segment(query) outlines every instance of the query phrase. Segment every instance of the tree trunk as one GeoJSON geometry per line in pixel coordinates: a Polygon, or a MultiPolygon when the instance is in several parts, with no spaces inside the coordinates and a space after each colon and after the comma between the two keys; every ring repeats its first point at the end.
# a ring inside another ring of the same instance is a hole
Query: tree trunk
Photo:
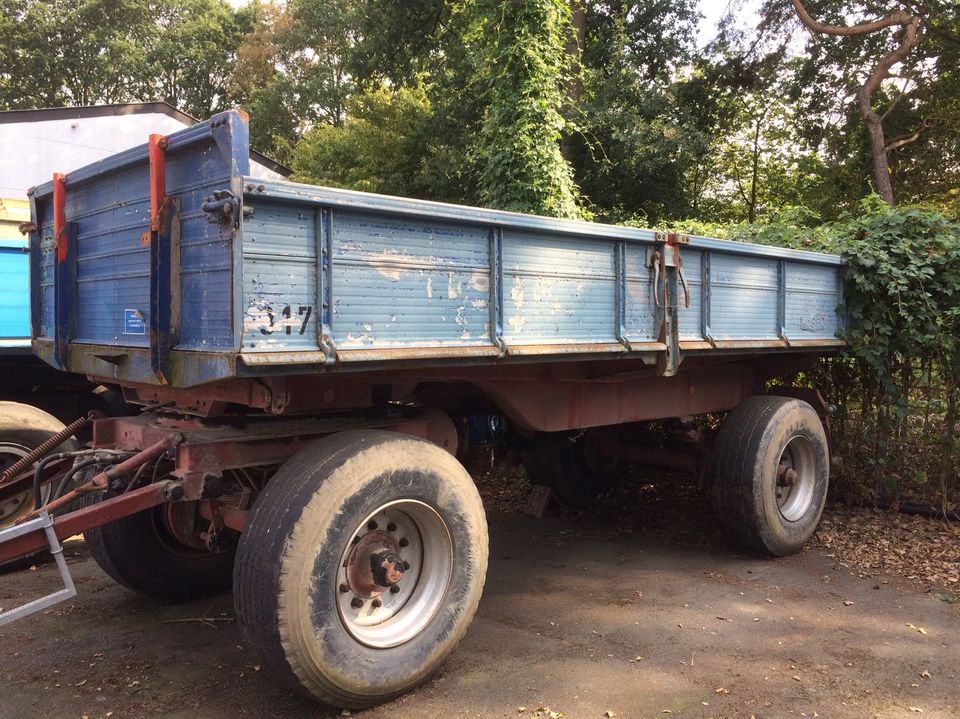
{"type": "Polygon", "coordinates": [[[880,116],[873,108],[865,86],[857,89],[857,99],[861,116],[864,122],[870,142],[871,154],[871,173],[873,177],[877,193],[891,206],[895,206],[895,200],[890,173],[885,136],[880,116]]]}
{"type": "Polygon", "coordinates": [[[753,146],[752,171],[750,197],[748,205],[748,220],[751,224],[755,222],[756,218],[757,194],[757,187],[759,178],[760,138],[761,126],[763,119],[762,117],[755,120],[755,133],[753,146]]]}

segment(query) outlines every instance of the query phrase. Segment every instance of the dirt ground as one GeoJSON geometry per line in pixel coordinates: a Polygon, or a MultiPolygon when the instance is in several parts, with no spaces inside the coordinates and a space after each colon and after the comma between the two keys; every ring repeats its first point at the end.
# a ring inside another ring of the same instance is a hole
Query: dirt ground
{"type": "MultiPolygon", "coordinates": [[[[960,717],[960,606],[909,581],[851,570],[823,548],[775,561],[736,554],[721,544],[704,502],[694,496],[671,497],[671,513],[641,484],[633,488],[636,511],[623,512],[631,494],[622,494],[593,513],[533,519],[511,510],[510,482],[485,488],[490,505],[491,561],[484,598],[469,634],[431,681],[396,702],[352,715],[366,719],[474,717],[737,717],[763,719],[778,717],[960,717]]],[[[213,719],[241,717],[333,717],[341,714],[315,706],[281,686],[243,645],[234,622],[231,597],[167,607],[129,593],[109,580],[88,556],[81,541],[73,541],[66,548],[80,595],[75,600],[0,630],[0,715],[4,718],[156,717],[213,719]]],[[[55,566],[47,565],[0,577],[0,606],[12,606],[54,586],[55,566]]]]}

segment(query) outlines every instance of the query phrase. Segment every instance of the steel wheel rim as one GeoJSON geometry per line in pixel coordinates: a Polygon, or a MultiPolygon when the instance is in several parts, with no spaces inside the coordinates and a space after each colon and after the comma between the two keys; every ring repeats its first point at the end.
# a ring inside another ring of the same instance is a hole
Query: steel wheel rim
{"type": "Polygon", "coordinates": [[[813,446],[806,437],[796,436],[789,440],[784,448],[778,461],[775,490],[778,509],[782,517],[789,522],[799,521],[806,515],[813,503],[816,480],[816,467],[813,446]]]}
{"type": "MultiPolygon", "coordinates": [[[[28,489],[23,492],[0,502],[0,528],[12,525],[33,510],[32,499],[32,489],[28,489]]],[[[29,449],[21,445],[7,442],[0,442],[0,472],[11,466],[14,462],[27,455],[29,449]]],[[[50,492],[49,485],[41,489],[41,500],[45,502],[50,492]]]]}
{"type": "Polygon", "coordinates": [[[442,607],[452,579],[453,561],[453,543],[447,524],[431,506],[416,500],[399,500],[383,505],[372,512],[357,526],[340,556],[335,592],[339,618],[344,629],[357,641],[367,646],[380,649],[398,646],[415,638],[430,622],[442,607]],[[408,567],[394,587],[382,587],[370,593],[350,586],[348,567],[353,559],[354,546],[364,541],[364,537],[374,533],[379,535],[388,534],[396,538],[400,558],[408,567]]]}

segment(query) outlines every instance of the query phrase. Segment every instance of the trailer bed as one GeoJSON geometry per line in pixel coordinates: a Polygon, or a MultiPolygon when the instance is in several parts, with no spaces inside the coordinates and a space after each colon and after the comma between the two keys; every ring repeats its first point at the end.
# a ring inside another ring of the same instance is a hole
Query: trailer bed
{"type": "Polygon", "coordinates": [[[661,374],[675,374],[684,356],[722,353],[823,352],[843,346],[841,260],[836,256],[593,223],[579,222],[251,178],[245,116],[231,112],[48,182],[31,193],[32,326],[35,352],[56,367],[120,382],[190,387],[227,378],[382,368],[394,364],[471,364],[631,356],[659,366],[661,374]]]}

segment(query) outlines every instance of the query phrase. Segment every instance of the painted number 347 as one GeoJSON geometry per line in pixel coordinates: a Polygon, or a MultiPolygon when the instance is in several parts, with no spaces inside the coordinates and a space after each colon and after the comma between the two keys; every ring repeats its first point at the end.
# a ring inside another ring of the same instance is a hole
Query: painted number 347
{"type": "MultiPolygon", "coordinates": [[[[308,325],[312,312],[312,306],[298,306],[297,318],[302,318],[300,325],[298,334],[303,335],[308,325]]],[[[293,317],[292,307],[288,305],[281,310],[281,324],[287,335],[292,334],[292,325],[297,324],[289,322],[293,317]]],[[[275,331],[276,316],[271,307],[267,312],[269,323],[268,327],[261,327],[260,332],[265,335],[273,334],[275,331]]]]}

